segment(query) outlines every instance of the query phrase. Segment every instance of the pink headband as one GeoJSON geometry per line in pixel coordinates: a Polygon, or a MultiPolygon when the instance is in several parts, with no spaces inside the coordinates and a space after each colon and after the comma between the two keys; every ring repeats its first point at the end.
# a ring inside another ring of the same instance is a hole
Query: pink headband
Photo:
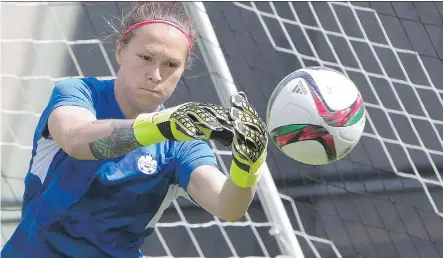
{"type": "Polygon", "coordinates": [[[133,30],[138,28],[144,25],[152,24],[157,23],[161,23],[170,25],[177,29],[183,33],[187,39],[189,43],[189,50],[193,49],[192,48],[192,41],[189,35],[179,26],[171,22],[163,20],[147,20],[135,24],[129,27],[123,34],[122,39],[124,39],[127,35],[129,33],[133,30]]]}

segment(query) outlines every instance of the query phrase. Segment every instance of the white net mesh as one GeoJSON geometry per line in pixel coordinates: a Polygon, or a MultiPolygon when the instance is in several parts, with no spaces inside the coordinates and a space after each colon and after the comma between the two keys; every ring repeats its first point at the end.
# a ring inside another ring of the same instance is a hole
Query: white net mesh
{"type": "MultiPolygon", "coordinates": [[[[109,17],[109,5],[119,11],[125,5],[120,3],[91,4],[71,3],[40,3],[1,3],[2,35],[0,40],[2,51],[1,89],[2,137],[1,143],[2,153],[2,212],[1,216],[2,246],[9,239],[20,219],[20,211],[24,189],[24,180],[28,167],[32,149],[32,140],[34,129],[51,93],[54,83],[66,78],[79,78],[87,76],[94,76],[100,79],[115,78],[115,67],[112,52],[112,42],[101,41],[102,35],[91,35],[91,39],[78,38],[75,31],[85,12],[91,26],[94,27],[93,15],[109,17]],[[88,62],[89,54],[99,59],[101,68],[93,67],[88,62]],[[22,23],[23,29],[16,29],[22,23]],[[5,26],[12,23],[15,26],[5,26]],[[106,11],[99,10],[106,7],[106,11]]],[[[233,223],[223,222],[216,218],[193,208],[190,204],[183,200],[180,206],[177,200],[166,212],[158,224],[154,235],[150,237],[142,250],[150,256],[205,257],[216,247],[221,248],[217,254],[221,257],[258,255],[269,257],[278,254],[276,243],[269,244],[271,238],[267,232],[271,226],[260,207],[253,215],[247,214],[242,221],[233,223]],[[247,236],[250,240],[239,242],[237,235],[247,236]]],[[[223,171],[228,171],[226,167],[230,162],[231,153],[229,149],[219,150],[215,144],[211,143],[223,171]]],[[[203,75],[185,75],[185,85],[189,82],[203,75]]]]}
{"type": "MultiPolygon", "coordinates": [[[[443,213],[443,184],[441,172],[443,152],[442,129],[442,116],[438,114],[443,107],[442,96],[443,90],[435,85],[418,51],[395,47],[393,43],[396,35],[389,34],[379,15],[373,8],[357,6],[350,3],[334,2],[321,3],[301,2],[236,2],[241,19],[252,19],[248,12],[256,16],[257,20],[253,24],[261,29],[275,51],[296,57],[291,61],[303,67],[314,65],[328,66],[343,72],[357,83],[365,99],[368,112],[368,124],[360,147],[367,148],[364,154],[357,150],[343,161],[325,168],[325,174],[317,177],[302,172],[300,177],[306,180],[298,185],[306,185],[315,181],[325,188],[322,194],[308,194],[316,210],[315,214],[326,212],[317,223],[325,229],[309,229],[310,235],[325,236],[313,244],[303,225],[312,223],[307,216],[302,217],[294,206],[296,234],[307,239],[300,241],[303,246],[305,240],[309,246],[303,248],[306,257],[336,257],[359,255],[363,257],[382,257],[384,252],[378,251],[379,240],[373,230],[377,228],[386,232],[388,239],[384,246],[389,245],[393,254],[384,254],[405,257],[437,257],[441,255],[441,234],[426,232],[429,228],[421,212],[430,210],[427,206],[423,211],[417,201],[419,197],[408,192],[408,184],[418,186],[424,193],[435,215],[431,215],[437,227],[441,228],[443,213]],[[367,153],[371,143],[368,139],[375,139],[380,145],[378,155],[385,157],[387,162],[376,180],[365,180],[365,173],[378,170],[373,153],[367,153]],[[408,230],[411,224],[402,220],[407,209],[425,230],[420,233],[408,230]],[[366,201],[364,195],[370,196],[370,202],[362,205],[364,209],[380,219],[382,223],[368,223],[358,201],[366,201]],[[340,192],[347,192],[346,200],[329,199],[322,204],[317,197],[333,196],[340,192]],[[388,172],[403,178],[416,180],[418,184],[408,181],[389,182],[385,178],[388,172]],[[348,181],[342,177],[340,170],[348,168],[350,164],[355,175],[348,181]],[[326,175],[329,169],[335,170],[342,182],[328,179],[326,175]],[[432,251],[425,255],[419,241],[429,241],[432,251]],[[395,226],[390,225],[389,216],[397,218],[401,221],[394,234],[395,226]],[[361,168],[361,162],[371,164],[372,168],[361,168]],[[395,197],[394,192],[405,191],[403,196],[395,197]],[[376,192],[387,192],[387,196],[376,196],[376,192]],[[384,211],[381,202],[390,207],[388,212],[384,211]],[[321,242],[330,244],[333,248],[321,246],[321,242]],[[356,223],[362,225],[357,227],[347,223],[356,223]],[[331,226],[332,222],[343,226],[331,226]],[[349,215],[350,210],[358,212],[349,215]],[[371,247],[361,246],[363,242],[371,247]],[[341,245],[338,250],[334,243],[341,245]]],[[[265,51],[273,51],[265,48],[251,25],[249,36],[265,51]]],[[[296,205],[299,210],[312,208],[301,201],[296,205]]],[[[298,192],[289,186],[282,188],[282,192],[298,192]]],[[[273,72],[263,71],[267,75],[273,72]]],[[[293,198],[285,196],[289,201],[293,198]]],[[[286,183],[294,180],[289,178],[286,183]]]]}
{"type": "Polygon", "coordinates": [[[329,66],[342,71],[349,77],[349,72],[357,72],[362,74],[366,80],[376,100],[376,103],[366,102],[366,106],[381,110],[386,116],[388,122],[394,134],[395,139],[386,138],[381,136],[369,112],[368,121],[373,133],[365,133],[364,136],[379,140],[389,160],[392,169],[397,175],[418,180],[422,186],[434,210],[439,216],[443,216],[442,207],[437,207],[442,203],[437,204],[428,189],[428,185],[435,185],[443,187],[443,178],[431,155],[443,156],[443,140],[436,125],[443,125],[443,121],[431,118],[429,112],[424,105],[426,101],[419,93],[417,89],[422,89],[434,94],[438,102],[439,107],[443,107],[442,95],[443,90],[436,88],[417,52],[403,49],[395,48],[392,44],[376,11],[370,8],[354,6],[348,3],[327,2],[341,33],[326,30],[322,25],[312,3],[308,2],[307,4],[319,27],[306,25],[300,22],[298,15],[292,3],[285,3],[292,13],[295,20],[280,17],[274,3],[269,1],[272,13],[260,11],[252,1],[250,6],[242,3],[234,3],[240,7],[249,10],[257,14],[261,25],[273,46],[276,50],[295,55],[304,68],[306,59],[317,62],[323,66],[329,66]],[[362,12],[367,12],[371,14],[383,33],[385,44],[381,44],[370,40],[358,14],[362,12]],[[336,62],[327,61],[321,58],[307,33],[307,29],[322,33],[336,62]],[[340,59],[330,39],[331,36],[340,37],[344,39],[357,64],[357,68],[344,65],[340,59]],[[352,13],[363,37],[352,37],[347,34],[335,10],[342,7],[352,13]],[[366,43],[381,73],[368,72],[364,66],[352,44],[354,42],[366,43]],[[384,79],[392,91],[394,98],[399,104],[400,110],[390,108],[385,106],[377,90],[376,84],[370,78],[384,79]],[[297,49],[295,43],[298,39],[291,38],[286,27],[291,24],[299,26],[312,51],[313,56],[301,54],[297,49]],[[408,112],[407,105],[398,93],[394,84],[399,84],[403,87],[409,87],[417,101],[422,115],[417,115],[408,112]],[[401,137],[392,117],[395,114],[403,115],[407,120],[407,126],[410,126],[418,144],[409,144],[401,137]],[[403,172],[396,164],[386,143],[396,144],[404,151],[413,174],[403,172]],[[423,151],[428,163],[434,174],[427,178],[421,176],[408,149],[423,151]],[[427,121],[437,142],[437,148],[433,149],[425,145],[413,119],[427,121]],[[279,24],[291,48],[282,47],[277,45],[263,17],[275,19],[279,24]],[[390,50],[397,62],[403,78],[391,77],[388,73],[389,68],[384,65],[377,50],[383,51],[385,49],[390,50]],[[406,54],[409,61],[412,57],[418,65],[420,70],[407,71],[399,54],[406,54]],[[410,74],[419,72],[423,73],[427,79],[426,84],[417,84],[411,81],[410,74]]]}

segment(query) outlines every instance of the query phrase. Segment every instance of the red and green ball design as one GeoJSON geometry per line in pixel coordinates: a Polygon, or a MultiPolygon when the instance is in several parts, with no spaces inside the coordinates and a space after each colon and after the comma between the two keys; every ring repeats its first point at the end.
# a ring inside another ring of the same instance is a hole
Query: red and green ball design
{"type": "MultiPolygon", "coordinates": [[[[329,161],[334,161],[337,157],[334,140],[332,135],[330,135],[326,128],[319,125],[303,124],[292,124],[275,128],[271,132],[271,137],[280,149],[289,144],[301,141],[314,140],[322,144],[326,152],[329,161]]],[[[362,98],[359,92],[356,100],[350,107],[339,111],[334,111],[329,107],[327,105],[312,77],[308,73],[300,71],[294,74],[294,76],[301,77],[305,79],[311,87],[308,88],[310,89],[319,114],[329,126],[336,127],[345,127],[353,125],[359,121],[364,116],[365,110],[362,98]]]]}
{"type": "Polygon", "coordinates": [[[292,125],[287,125],[275,128],[271,132],[271,136],[274,141],[280,149],[289,144],[301,141],[314,140],[319,142],[325,149],[328,160],[336,160],[336,152],[333,137],[324,127],[317,125],[294,124],[292,125]]]}

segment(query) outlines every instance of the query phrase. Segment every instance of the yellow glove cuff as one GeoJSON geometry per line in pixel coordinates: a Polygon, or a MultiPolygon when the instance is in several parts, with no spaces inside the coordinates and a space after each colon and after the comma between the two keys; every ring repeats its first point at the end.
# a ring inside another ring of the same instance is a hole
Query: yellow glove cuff
{"type": "Polygon", "coordinates": [[[145,119],[147,120],[136,120],[133,125],[134,135],[139,144],[143,145],[144,146],[149,146],[157,143],[162,142],[167,140],[162,134],[159,130],[158,126],[150,121],[151,120],[145,119]]]}
{"type": "Polygon", "coordinates": [[[240,187],[245,188],[249,188],[257,184],[261,177],[261,170],[259,169],[254,173],[250,173],[242,169],[238,166],[234,160],[233,160],[231,164],[230,173],[230,177],[234,184],[240,187]]]}

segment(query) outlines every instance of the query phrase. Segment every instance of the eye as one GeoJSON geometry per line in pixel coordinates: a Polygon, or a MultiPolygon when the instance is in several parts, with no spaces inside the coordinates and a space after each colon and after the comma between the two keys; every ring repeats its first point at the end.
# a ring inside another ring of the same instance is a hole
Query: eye
{"type": "Polygon", "coordinates": [[[145,55],[139,55],[140,58],[146,61],[152,61],[152,57],[145,55]]]}
{"type": "Polygon", "coordinates": [[[179,64],[178,64],[174,62],[167,62],[166,65],[171,68],[175,68],[179,67],[179,64]]]}

